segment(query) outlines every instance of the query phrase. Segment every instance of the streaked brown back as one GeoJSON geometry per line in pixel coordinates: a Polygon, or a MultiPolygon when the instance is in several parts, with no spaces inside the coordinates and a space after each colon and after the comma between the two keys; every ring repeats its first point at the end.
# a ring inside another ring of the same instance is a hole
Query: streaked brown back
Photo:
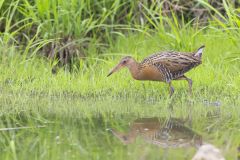
{"type": "Polygon", "coordinates": [[[141,63],[142,67],[152,65],[150,66],[154,66],[158,68],[160,72],[165,72],[166,77],[165,77],[167,82],[167,80],[175,79],[181,76],[188,71],[193,68],[201,64],[201,58],[193,55],[195,53],[183,53],[171,51],[167,52],[161,52],[150,56],[144,59],[141,63]]]}

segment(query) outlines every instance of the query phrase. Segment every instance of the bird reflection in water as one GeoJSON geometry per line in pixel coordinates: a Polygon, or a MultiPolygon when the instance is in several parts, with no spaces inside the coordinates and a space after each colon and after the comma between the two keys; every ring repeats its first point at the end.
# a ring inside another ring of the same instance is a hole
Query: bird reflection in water
{"type": "Polygon", "coordinates": [[[175,148],[182,147],[192,147],[190,146],[198,147],[203,144],[202,143],[202,137],[184,124],[184,122],[179,119],[169,118],[171,119],[159,118],[139,118],[141,119],[136,119],[130,126],[130,131],[127,133],[122,133],[114,129],[110,129],[114,136],[118,138],[123,144],[129,144],[134,142],[137,137],[141,137],[142,138],[149,143],[155,144],[156,145],[160,147],[166,148],[171,147],[175,148]]]}

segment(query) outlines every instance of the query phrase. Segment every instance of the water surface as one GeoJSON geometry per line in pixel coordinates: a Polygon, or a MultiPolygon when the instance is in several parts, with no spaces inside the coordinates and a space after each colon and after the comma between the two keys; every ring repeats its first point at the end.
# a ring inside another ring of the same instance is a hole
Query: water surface
{"type": "Polygon", "coordinates": [[[0,100],[1,105],[0,110],[0,159],[12,159],[16,158],[21,159],[170,159],[191,159],[199,146],[203,143],[207,142],[215,145],[222,149],[225,156],[233,159],[237,157],[237,148],[240,142],[239,127],[239,112],[236,106],[227,104],[217,105],[206,104],[201,100],[184,101],[180,100],[169,101],[161,99],[155,100],[143,99],[137,102],[135,98],[114,99],[107,97],[102,99],[98,98],[67,97],[63,96],[48,96],[50,97],[22,94],[13,94],[9,93],[2,96],[0,100]]]}

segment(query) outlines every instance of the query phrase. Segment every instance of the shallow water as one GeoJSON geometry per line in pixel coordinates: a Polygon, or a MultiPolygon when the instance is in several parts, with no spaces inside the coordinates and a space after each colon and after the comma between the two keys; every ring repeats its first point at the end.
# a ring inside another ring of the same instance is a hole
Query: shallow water
{"type": "Polygon", "coordinates": [[[134,99],[114,99],[110,98],[100,99],[91,99],[75,98],[60,96],[41,97],[23,94],[10,94],[1,96],[0,133],[0,159],[12,159],[16,158],[21,159],[180,159],[191,159],[199,146],[203,143],[211,143],[217,146],[222,150],[224,155],[232,159],[237,157],[237,148],[240,142],[239,127],[239,112],[235,106],[220,105],[205,105],[202,101],[186,102],[175,100],[175,102],[163,100],[154,101],[142,100],[138,102],[134,99]]]}

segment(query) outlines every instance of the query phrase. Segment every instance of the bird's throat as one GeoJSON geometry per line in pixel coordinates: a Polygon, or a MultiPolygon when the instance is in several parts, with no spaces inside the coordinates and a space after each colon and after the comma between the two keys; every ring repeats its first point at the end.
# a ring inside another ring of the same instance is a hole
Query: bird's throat
{"type": "Polygon", "coordinates": [[[128,67],[129,70],[131,74],[134,79],[139,80],[140,78],[140,64],[139,63],[135,61],[136,62],[131,63],[128,67]]]}

